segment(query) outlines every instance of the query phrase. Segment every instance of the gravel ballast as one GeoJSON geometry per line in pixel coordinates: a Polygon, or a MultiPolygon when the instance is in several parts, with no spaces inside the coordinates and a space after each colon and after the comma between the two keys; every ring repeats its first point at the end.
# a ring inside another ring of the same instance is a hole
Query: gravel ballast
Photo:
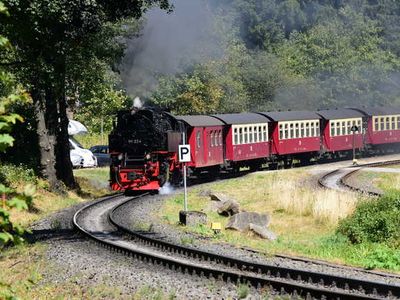
{"type": "MultiPolygon", "coordinates": [[[[167,297],[174,296],[178,299],[208,299],[237,298],[238,288],[233,284],[229,284],[216,280],[207,279],[196,276],[190,276],[161,267],[140,261],[106,249],[91,241],[76,231],[72,223],[73,214],[85,204],[80,204],[71,208],[64,210],[38,222],[31,228],[36,239],[41,240],[48,245],[46,256],[50,264],[55,267],[50,270],[43,270],[42,284],[50,283],[55,284],[67,282],[71,282],[85,289],[99,285],[103,285],[114,288],[119,291],[118,297],[125,298],[130,298],[145,287],[151,287],[160,291],[167,297]]],[[[259,298],[255,289],[249,289],[254,299],[259,298]]]]}

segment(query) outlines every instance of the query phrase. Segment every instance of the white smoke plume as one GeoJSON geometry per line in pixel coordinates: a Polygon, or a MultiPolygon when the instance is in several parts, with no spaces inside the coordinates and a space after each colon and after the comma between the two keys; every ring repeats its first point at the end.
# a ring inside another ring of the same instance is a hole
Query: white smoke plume
{"type": "Polygon", "coordinates": [[[141,109],[143,107],[143,103],[141,99],[139,97],[135,97],[133,101],[133,108],[141,109]]]}
{"type": "Polygon", "coordinates": [[[168,182],[162,186],[159,190],[159,194],[162,195],[168,195],[173,193],[174,189],[170,183],[168,182]]]}
{"type": "Polygon", "coordinates": [[[123,84],[130,96],[137,95],[144,99],[150,96],[152,91],[158,86],[158,76],[165,74],[174,74],[181,71],[184,66],[193,63],[201,63],[220,56],[223,49],[213,27],[213,19],[212,12],[208,5],[206,0],[172,0],[174,8],[170,14],[158,8],[151,9],[146,13],[143,27],[140,33],[139,37],[135,37],[127,41],[127,48],[120,68],[123,84]]]}

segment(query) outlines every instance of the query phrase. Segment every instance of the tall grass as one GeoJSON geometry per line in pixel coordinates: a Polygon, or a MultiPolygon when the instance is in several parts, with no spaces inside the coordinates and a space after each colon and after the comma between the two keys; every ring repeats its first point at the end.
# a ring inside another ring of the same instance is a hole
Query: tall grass
{"type": "Polygon", "coordinates": [[[271,201],[276,210],[282,209],[291,214],[297,215],[310,216],[319,222],[323,223],[327,223],[331,225],[336,225],[339,220],[347,216],[353,212],[358,201],[358,198],[353,193],[345,193],[337,191],[318,189],[320,188],[313,189],[295,180],[288,180],[288,178],[284,176],[274,176],[268,187],[270,198],[271,201]]]}
{"type": "Polygon", "coordinates": [[[310,217],[316,221],[330,226],[337,224],[339,220],[347,216],[353,212],[359,199],[356,194],[350,193],[345,193],[337,191],[320,189],[307,183],[305,179],[309,175],[306,171],[298,170],[287,170],[276,172],[266,172],[250,175],[245,178],[214,186],[216,190],[218,190],[234,197],[240,202],[242,208],[251,211],[266,212],[283,211],[287,214],[295,216],[305,216],[310,217]]]}

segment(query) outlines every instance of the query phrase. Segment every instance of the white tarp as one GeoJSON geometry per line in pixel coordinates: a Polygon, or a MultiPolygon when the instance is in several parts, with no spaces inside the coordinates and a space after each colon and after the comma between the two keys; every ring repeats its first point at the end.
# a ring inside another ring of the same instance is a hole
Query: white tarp
{"type": "Polygon", "coordinates": [[[71,135],[82,134],[86,134],[88,131],[86,127],[81,123],[75,120],[69,120],[68,129],[68,134],[71,135]]]}

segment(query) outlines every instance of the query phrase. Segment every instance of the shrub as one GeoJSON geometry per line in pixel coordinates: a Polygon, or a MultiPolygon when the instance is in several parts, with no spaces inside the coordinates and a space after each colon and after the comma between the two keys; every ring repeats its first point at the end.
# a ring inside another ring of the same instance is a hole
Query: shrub
{"type": "Polygon", "coordinates": [[[400,193],[393,192],[375,200],[375,199],[365,201],[358,204],[354,213],[354,214],[342,220],[339,224],[337,231],[345,235],[353,243],[361,243],[365,242],[382,243],[394,244],[400,239],[400,193]]]}
{"type": "Polygon", "coordinates": [[[20,166],[9,164],[0,165],[0,183],[2,183],[9,186],[16,187],[21,183],[25,184],[29,183],[35,185],[38,183],[38,179],[33,169],[28,168],[22,165],[18,165],[20,166]]]}
{"type": "Polygon", "coordinates": [[[374,250],[365,257],[366,263],[366,269],[373,269],[377,268],[384,269],[388,269],[399,270],[400,266],[400,250],[396,249],[391,249],[379,244],[380,245],[375,245],[374,250]]]}

